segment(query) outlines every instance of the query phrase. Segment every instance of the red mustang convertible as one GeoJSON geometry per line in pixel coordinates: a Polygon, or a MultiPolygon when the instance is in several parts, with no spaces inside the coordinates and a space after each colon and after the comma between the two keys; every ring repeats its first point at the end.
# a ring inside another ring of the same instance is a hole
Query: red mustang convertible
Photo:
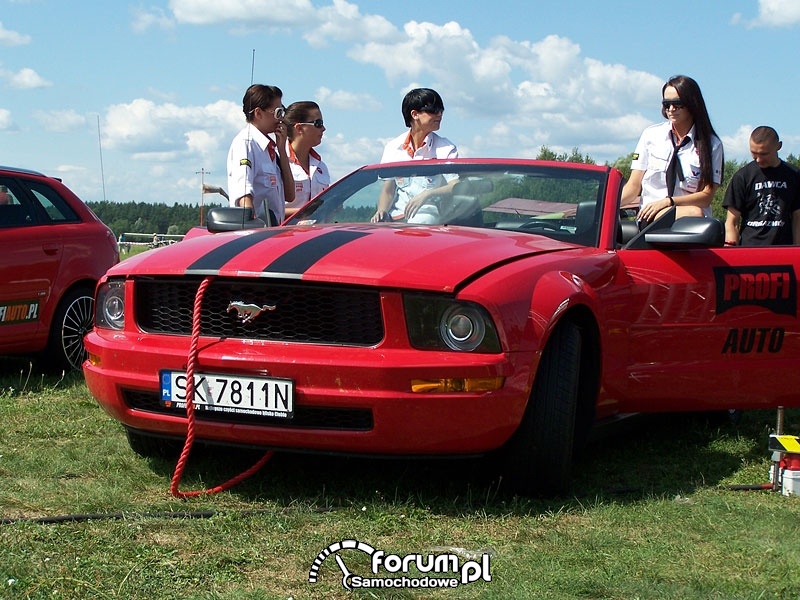
{"type": "Polygon", "coordinates": [[[110,269],[98,287],[94,330],[87,335],[84,369],[89,388],[104,409],[125,426],[132,449],[147,455],[172,447],[187,434],[186,402],[194,402],[197,440],[277,449],[403,456],[473,455],[498,450],[505,476],[521,494],[567,490],[572,456],[594,425],[631,412],[702,411],[800,406],[798,287],[799,247],[723,248],[723,226],[717,219],[675,218],[673,210],[643,230],[619,204],[623,176],[617,170],[603,166],[525,160],[461,159],[450,161],[418,161],[364,167],[338,181],[279,227],[266,228],[245,209],[216,209],[208,216],[208,231],[195,231],[180,243],[133,257],[110,269]],[[381,196],[393,204],[389,211],[376,211],[381,196]],[[195,393],[187,392],[187,370],[193,379],[195,393]]]}

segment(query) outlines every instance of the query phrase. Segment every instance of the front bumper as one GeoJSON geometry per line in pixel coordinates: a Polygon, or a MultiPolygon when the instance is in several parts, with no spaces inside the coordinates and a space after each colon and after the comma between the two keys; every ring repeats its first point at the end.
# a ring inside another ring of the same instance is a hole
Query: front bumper
{"type": "MultiPolygon", "coordinates": [[[[250,341],[200,337],[197,372],[290,378],[295,382],[296,397],[294,420],[231,416],[196,411],[195,438],[208,441],[310,451],[392,455],[440,455],[481,453],[502,446],[516,429],[522,417],[529,395],[534,353],[480,354],[414,350],[400,347],[360,348],[250,341]],[[491,392],[419,393],[410,391],[412,379],[486,378],[503,377],[503,386],[491,392]]],[[[185,436],[188,427],[184,410],[160,406],[159,370],[186,370],[189,341],[186,337],[128,333],[94,330],[85,339],[90,358],[83,366],[89,390],[108,414],[129,428],[161,435],[185,436]]]]}

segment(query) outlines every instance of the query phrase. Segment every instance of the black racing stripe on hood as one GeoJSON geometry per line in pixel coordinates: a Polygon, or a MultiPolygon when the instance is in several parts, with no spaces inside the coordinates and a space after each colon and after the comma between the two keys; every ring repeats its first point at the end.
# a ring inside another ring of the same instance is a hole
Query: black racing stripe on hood
{"type": "Polygon", "coordinates": [[[186,271],[217,271],[234,257],[251,247],[266,239],[283,232],[282,228],[270,228],[247,235],[239,237],[209,252],[190,265],[186,271]]]}
{"type": "Polygon", "coordinates": [[[264,272],[295,274],[302,274],[317,262],[332,251],[344,245],[369,234],[364,232],[348,231],[334,231],[329,233],[316,237],[293,248],[264,268],[264,272]]]}

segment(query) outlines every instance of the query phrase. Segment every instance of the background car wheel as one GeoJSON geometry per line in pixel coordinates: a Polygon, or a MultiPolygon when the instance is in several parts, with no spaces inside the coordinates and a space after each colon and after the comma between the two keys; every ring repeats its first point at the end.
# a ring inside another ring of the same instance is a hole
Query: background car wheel
{"type": "Polygon", "coordinates": [[[557,495],[569,490],[575,436],[576,414],[578,402],[581,346],[582,340],[580,330],[572,322],[561,322],[549,339],[538,368],[529,402],[519,428],[508,443],[505,460],[506,475],[513,490],[524,495],[557,495]]]}
{"type": "Polygon", "coordinates": [[[179,456],[184,446],[184,442],[176,440],[157,437],[141,433],[137,431],[126,428],[126,434],[129,445],[134,452],[145,458],[153,458],[174,459],[179,456]]]}
{"type": "Polygon", "coordinates": [[[81,366],[87,355],[83,339],[85,335],[93,327],[94,309],[93,290],[85,287],[69,290],[62,299],[55,313],[51,325],[48,344],[45,352],[48,362],[46,366],[54,370],[80,370],[81,366]]]}

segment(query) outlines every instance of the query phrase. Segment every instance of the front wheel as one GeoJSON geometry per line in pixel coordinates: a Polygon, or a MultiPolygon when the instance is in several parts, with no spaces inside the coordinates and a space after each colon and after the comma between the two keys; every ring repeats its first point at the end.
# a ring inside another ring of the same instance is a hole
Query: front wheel
{"type": "Polygon", "coordinates": [[[74,370],[80,370],[87,354],[84,344],[84,336],[93,328],[94,309],[93,290],[83,287],[69,290],[62,299],[57,308],[51,324],[47,348],[45,352],[49,367],[57,369],[74,370]]]}
{"type": "Polygon", "coordinates": [[[582,338],[578,326],[570,322],[562,322],[554,330],[543,353],[536,374],[530,399],[521,423],[506,447],[505,467],[506,475],[513,490],[524,495],[559,495],[569,490],[575,435],[575,428],[579,389],[580,361],[582,338]]]}

